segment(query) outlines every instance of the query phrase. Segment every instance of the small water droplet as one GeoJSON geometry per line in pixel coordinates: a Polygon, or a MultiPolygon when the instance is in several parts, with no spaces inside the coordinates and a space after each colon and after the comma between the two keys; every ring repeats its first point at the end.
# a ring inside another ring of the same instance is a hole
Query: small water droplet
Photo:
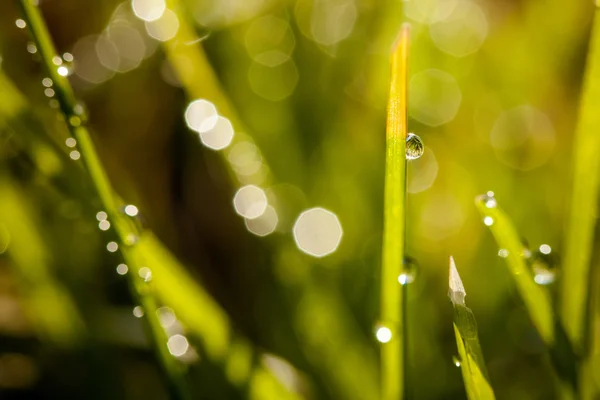
{"type": "Polygon", "coordinates": [[[69,124],[73,127],[79,127],[81,124],[81,119],[77,116],[71,116],[69,119],[69,124]]]}
{"type": "Polygon", "coordinates": [[[101,220],[98,225],[100,230],[105,231],[107,231],[110,227],[110,222],[107,220],[101,220]]]}
{"type": "Polygon", "coordinates": [[[76,139],[72,138],[67,138],[65,142],[66,146],[70,148],[74,148],[77,144],[77,143],[76,139]]]}
{"type": "Polygon", "coordinates": [[[508,250],[506,249],[499,249],[498,254],[499,257],[503,258],[507,258],[509,254],[508,250]]]}
{"type": "Polygon", "coordinates": [[[52,58],[52,61],[54,65],[58,66],[62,65],[63,60],[62,59],[61,57],[57,55],[52,58]]]}
{"type": "Polygon", "coordinates": [[[137,306],[133,308],[133,314],[136,318],[140,318],[143,317],[144,313],[144,311],[142,307],[141,306],[137,306]]]}
{"type": "Polygon", "coordinates": [[[70,75],[71,73],[71,71],[67,66],[63,65],[62,65],[57,68],[57,73],[61,76],[66,77],[70,75]]]}
{"type": "Polygon", "coordinates": [[[476,201],[484,204],[486,208],[496,208],[497,206],[497,202],[493,191],[489,191],[484,194],[476,196],[476,201]]]}
{"type": "Polygon", "coordinates": [[[424,144],[421,138],[413,133],[409,133],[406,139],[406,159],[411,160],[417,159],[423,155],[424,151],[424,144]]]}
{"type": "Polygon", "coordinates": [[[73,111],[76,115],[82,116],[83,115],[85,111],[85,106],[84,108],[83,104],[79,103],[74,106],[73,111]]]}
{"type": "Polygon", "coordinates": [[[146,282],[149,282],[152,278],[152,274],[151,270],[147,267],[143,267],[139,269],[138,273],[141,278],[146,282]]]}
{"type": "Polygon", "coordinates": [[[402,285],[413,283],[416,277],[418,269],[418,265],[417,261],[413,258],[409,256],[405,256],[403,262],[403,268],[402,273],[398,277],[398,282],[402,285]]]}
{"type": "Polygon", "coordinates": [[[131,246],[135,245],[138,242],[139,238],[137,235],[133,234],[127,234],[124,240],[126,245],[131,246]]]}
{"type": "Polygon", "coordinates": [[[461,366],[461,362],[459,358],[457,356],[453,356],[452,359],[453,362],[456,367],[460,367],[461,366]]]}
{"type": "Polygon", "coordinates": [[[52,86],[53,84],[53,80],[47,77],[45,78],[43,78],[42,81],[43,86],[48,88],[52,86]]]}
{"type": "Polygon", "coordinates": [[[138,208],[134,205],[130,205],[132,204],[125,206],[123,210],[125,214],[131,217],[133,217],[137,216],[139,212],[138,208]]]}
{"type": "Polygon", "coordinates": [[[125,264],[122,263],[117,266],[116,270],[119,275],[123,275],[127,274],[128,270],[128,266],[125,264]]]}
{"type": "Polygon", "coordinates": [[[73,62],[74,58],[72,54],[68,52],[65,52],[63,55],[63,60],[67,62],[73,62]]]}
{"type": "Polygon", "coordinates": [[[34,54],[37,53],[37,47],[33,42],[29,42],[27,45],[27,50],[30,54],[34,54]]]}
{"type": "Polygon", "coordinates": [[[26,22],[22,19],[17,19],[15,22],[16,26],[21,29],[23,29],[27,26],[26,22]]]}
{"type": "Polygon", "coordinates": [[[118,244],[116,242],[112,241],[108,243],[106,247],[109,252],[116,252],[118,249],[118,244]]]}
{"type": "Polygon", "coordinates": [[[73,160],[79,160],[81,156],[80,152],[76,150],[74,150],[69,153],[69,157],[73,160]]]}
{"type": "Polygon", "coordinates": [[[102,221],[107,219],[108,217],[107,213],[103,211],[99,211],[96,215],[96,219],[99,221],[102,221]]]}
{"type": "Polygon", "coordinates": [[[531,266],[535,282],[541,285],[547,285],[551,284],[556,280],[558,259],[556,254],[554,253],[549,245],[543,244],[531,255],[531,266]]]}
{"type": "Polygon", "coordinates": [[[387,343],[391,341],[393,337],[393,333],[391,329],[387,326],[383,324],[377,324],[375,328],[375,336],[377,340],[381,343],[387,343]]]}
{"type": "Polygon", "coordinates": [[[490,216],[486,216],[483,220],[483,221],[486,226],[490,226],[493,225],[494,221],[494,219],[490,216]]]}
{"type": "Polygon", "coordinates": [[[51,88],[47,88],[44,90],[44,94],[48,97],[54,97],[55,93],[55,91],[51,88]]]}

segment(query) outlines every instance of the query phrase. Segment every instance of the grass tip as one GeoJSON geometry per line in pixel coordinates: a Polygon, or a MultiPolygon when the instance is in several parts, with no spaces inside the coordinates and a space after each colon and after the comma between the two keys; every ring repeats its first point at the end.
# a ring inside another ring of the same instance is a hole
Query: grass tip
{"type": "Polygon", "coordinates": [[[453,304],[458,304],[465,305],[465,300],[466,292],[463,284],[459,274],[457,270],[454,259],[451,255],[449,258],[449,297],[453,304]]]}

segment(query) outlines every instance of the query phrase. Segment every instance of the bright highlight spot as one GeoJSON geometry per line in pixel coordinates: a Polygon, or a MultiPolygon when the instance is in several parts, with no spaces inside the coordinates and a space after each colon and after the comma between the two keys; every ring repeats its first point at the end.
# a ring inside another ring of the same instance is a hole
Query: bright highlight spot
{"type": "Polygon", "coordinates": [[[251,220],[260,217],[266,210],[268,203],[265,192],[260,188],[254,185],[248,185],[239,189],[235,195],[233,201],[236,212],[243,217],[251,220]]]}
{"type": "Polygon", "coordinates": [[[166,9],[163,14],[160,18],[149,22],[145,22],[146,32],[147,30],[148,35],[155,39],[160,41],[165,42],[174,38],[177,33],[179,29],[179,21],[176,14],[172,11],[168,9],[166,9]]]}
{"type": "Polygon", "coordinates": [[[116,242],[112,241],[108,243],[106,247],[109,252],[116,252],[118,249],[118,244],[116,242]]]}
{"type": "Polygon", "coordinates": [[[176,357],[179,357],[185,354],[189,347],[188,341],[186,337],[180,334],[177,334],[170,337],[167,342],[167,346],[171,354],[176,357]]]}
{"type": "Polygon", "coordinates": [[[152,274],[151,270],[147,267],[141,267],[138,272],[139,276],[147,282],[151,280],[152,278],[152,274]]]}
{"type": "Polygon", "coordinates": [[[546,255],[550,254],[552,250],[550,246],[546,244],[542,244],[539,248],[539,249],[541,253],[546,255]]]}
{"type": "Polygon", "coordinates": [[[216,108],[213,103],[203,99],[198,99],[191,102],[186,109],[184,115],[186,123],[191,130],[200,133],[208,131],[214,127],[217,123],[218,115],[216,108]]]}
{"type": "Polygon", "coordinates": [[[15,22],[16,26],[21,29],[25,28],[27,24],[26,23],[23,19],[17,19],[15,22]]]}
{"type": "Polygon", "coordinates": [[[103,211],[101,211],[96,214],[96,218],[98,221],[102,221],[107,219],[108,217],[107,213],[103,211]]]}
{"type": "Polygon", "coordinates": [[[107,220],[101,220],[98,225],[100,230],[105,231],[109,229],[110,227],[110,222],[107,220]]]}
{"type": "Polygon", "coordinates": [[[69,155],[72,160],[79,160],[81,156],[79,151],[75,150],[72,150],[69,155]]]}
{"type": "Polygon", "coordinates": [[[486,216],[483,221],[486,226],[491,226],[494,222],[493,218],[489,216],[486,216]]]}
{"type": "Polygon", "coordinates": [[[61,76],[65,77],[69,75],[69,69],[65,66],[61,66],[57,68],[57,73],[61,76]]]}
{"type": "Polygon", "coordinates": [[[323,257],[334,252],[339,245],[343,233],[342,228],[337,216],[333,213],[323,208],[318,207],[302,212],[294,224],[293,231],[294,238],[299,249],[306,253],[315,257],[323,257]]]}
{"type": "Polygon", "coordinates": [[[172,309],[168,307],[162,307],[157,310],[156,310],[160,323],[163,328],[167,328],[173,325],[177,320],[177,319],[172,309]]]}
{"type": "Polygon", "coordinates": [[[116,270],[119,275],[125,275],[128,271],[128,267],[127,265],[122,263],[117,266],[116,270]]]}
{"type": "Polygon", "coordinates": [[[382,326],[377,328],[375,335],[376,335],[376,339],[381,343],[387,343],[391,341],[393,334],[392,336],[392,331],[388,328],[384,326],[382,326]]]}
{"type": "Polygon", "coordinates": [[[215,125],[210,129],[204,132],[200,132],[200,140],[205,146],[215,150],[220,150],[226,148],[231,142],[234,136],[234,130],[230,121],[226,118],[218,116],[215,125]]]}
{"type": "Polygon", "coordinates": [[[266,210],[259,217],[252,219],[245,219],[245,224],[247,229],[252,233],[258,236],[264,237],[274,232],[277,226],[278,221],[278,217],[275,209],[271,206],[267,206],[266,210]]]}
{"type": "Polygon", "coordinates": [[[135,306],[133,310],[133,315],[137,318],[141,318],[144,314],[144,312],[141,306],[135,306]]]}
{"type": "Polygon", "coordinates": [[[153,21],[158,19],[162,16],[166,9],[166,5],[164,0],[132,0],[131,4],[134,14],[139,18],[144,21],[153,21]]]}
{"type": "Polygon", "coordinates": [[[138,212],[138,208],[134,205],[127,205],[124,209],[126,215],[133,217],[137,216],[139,211],[138,212]]]}

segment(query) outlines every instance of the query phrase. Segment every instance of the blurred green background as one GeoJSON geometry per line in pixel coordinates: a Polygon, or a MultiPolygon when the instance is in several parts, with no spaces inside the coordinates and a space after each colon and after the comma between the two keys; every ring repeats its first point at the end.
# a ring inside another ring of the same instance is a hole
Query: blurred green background
{"type": "MultiPolygon", "coordinates": [[[[419,399],[465,398],[460,371],[451,361],[456,349],[447,290],[447,256],[454,255],[467,292],[467,301],[477,317],[482,348],[498,399],[549,399],[555,397],[543,344],[532,326],[496,246],[474,205],[474,197],[491,189],[532,250],[547,243],[560,255],[571,166],[571,149],[593,6],[591,1],[567,3],[556,0],[378,0],[185,0],[175,14],[159,0],[108,1],[38,0],[71,83],[89,114],[87,123],[112,184],[124,202],[140,209],[135,223],[157,235],[199,285],[208,291],[226,312],[233,331],[254,343],[253,364],[265,366],[287,389],[306,399],[376,399],[378,387],[378,347],[373,333],[379,313],[379,279],[382,234],[385,112],[389,74],[389,51],[402,21],[412,25],[409,83],[409,130],[425,140],[424,156],[408,163],[407,251],[417,264],[413,283],[407,284],[409,344],[407,359],[409,397],[419,399]],[[187,53],[204,47],[210,65],[221,83],[229,109],[204,86],[207,68],[187,53]],[[187,106],[200,98],[226,118],[216,124],[187,106]],[[180,36],[180,26],[193,26],[192,41],[180,36]],[[193,117],[210,125],[195,133],[193,117]],[[191,80],[180,79],[186,70],[191,80]]],[[[123,260],[105,246],[116,237],[95,215],[103,210],[79,159],[81,155],[66,142],[68,132],[29,34],[14,21],[21,17],[15,0],[0,4],[0,393],[2,398],[168,398],[166,387],[122,276],[114,270],[123,260]]],[[[186,311],[164,307],[166,334],[188,337],[183,353],[168,347],[185,366],[195,399],[280,398],[266,388],[250,389],[235,384],[231,365],[214,363],[187,324],[169,317],[186,311]]],[[[206,325],[214,324],[210,313],[197,312],[206,325]]],[[[175,281],[169,288],[176,293],[181,282],[175,281]]]]}

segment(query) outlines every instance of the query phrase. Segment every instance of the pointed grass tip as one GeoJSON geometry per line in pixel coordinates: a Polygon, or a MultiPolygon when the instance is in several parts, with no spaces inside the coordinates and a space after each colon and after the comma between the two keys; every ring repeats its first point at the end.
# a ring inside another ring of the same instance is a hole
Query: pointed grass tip
{"type": "Polygon", "coordinates": [[[466,292],[461,279],[457,270],[455,262],[452,256],[450,256],[449,261],[449,297],[453,304],[465,305],[465,300],[466,292]]]}
{"type": "Polygon", "coordinates": [[[403,43],[408,43],[408,42],[410,35],[411,27],[410,23],[405,22],[407,23],[403,23],[398,33],[396,38],[393,43],[391,49],[391,53],[393,54],[399,50],[402,46],[403,43]]]}

